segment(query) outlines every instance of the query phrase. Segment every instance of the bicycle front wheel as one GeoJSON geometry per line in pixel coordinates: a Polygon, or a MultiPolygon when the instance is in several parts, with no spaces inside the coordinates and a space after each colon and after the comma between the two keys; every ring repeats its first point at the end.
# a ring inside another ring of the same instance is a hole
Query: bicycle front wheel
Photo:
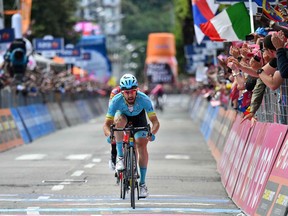
{"type": "Polygon", "coordinates": [[[136,165],[135,160],[135,153],[133,148],[130,148],[129,151],[130,159],[129,157],[130,161],[130,177],[131,175],[130,182],[130,187],[131,189],[130,194],[131,206],[134,210],[135,208],[135,181],[136,183],[135,178],[135,169],[136,165]]]}
{"type": "Polygon", "coordinates": [[[119,172],[118,175],[120,176],[118,176],[120,183],[120,198],[125,199],[125,197],[124,192],[125,194],[124,187],[124,176],[123,178],[124,174],[123,172],[119,172]]]}

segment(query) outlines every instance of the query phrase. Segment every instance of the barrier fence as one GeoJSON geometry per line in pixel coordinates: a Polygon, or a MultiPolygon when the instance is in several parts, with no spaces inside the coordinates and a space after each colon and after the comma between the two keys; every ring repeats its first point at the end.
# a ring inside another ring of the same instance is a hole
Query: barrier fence
{"type": "Polygon", "coordinates": [[[98,97],[92,97],[85,99],[81,99],[65,101],[58,103],[52,101],[44,104],[43,102],[37,103],[34,100],[32,104],[0,109],[0,152],[10,149],[17,146],[30,143],[39,138],[67,127],[87,122],[93,118],[104,114],[108,105],[108,98],[106,97],[96,96],[98,97]]]}
{"type": "MultiPolygon", "coordinates": [[[[190,108],[189,112],[192,119],[199,123],[200,129],[217,163],[217,169],[221,176],[221,181],[229,196],[234,202],[246,215],[261,216],[284,216],[288,215],[288,137],[287,133],[288,129],[288,125],[268,122],[256,122],[253,126],[249,120],[242,121],[242,117],[233,110],[225,110],[221,107],[213,107],[206,99],[199,95],[193,95],[191,98],[190,108]]],[[[274,114],[275,118],[272,122],[280,116],[274,114]]]]}

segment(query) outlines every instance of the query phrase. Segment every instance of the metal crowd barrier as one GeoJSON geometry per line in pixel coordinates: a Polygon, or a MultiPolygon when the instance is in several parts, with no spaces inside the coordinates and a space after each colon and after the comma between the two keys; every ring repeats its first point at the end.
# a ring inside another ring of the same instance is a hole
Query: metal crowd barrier
{"type": "Polygon", "coordinates": [[[265,122],[284,124],[287,125],[288,123],[288,108],[287,110],[288,102],[288,80],[285,79],[283,83],[279,88],[274,91],[266,87],[265,94],[261,105],[259,109],[256,114],[257,114],[258,121],[265,122]]]}

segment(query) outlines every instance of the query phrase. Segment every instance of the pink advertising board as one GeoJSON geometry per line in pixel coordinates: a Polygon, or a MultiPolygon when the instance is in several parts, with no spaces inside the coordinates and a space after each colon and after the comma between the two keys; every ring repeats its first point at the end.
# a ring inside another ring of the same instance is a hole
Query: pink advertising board
{"type": "Polygon", "coordinates": [[[230,131],[233,124],[237,115],[236,111],[234,110],[227,110],[223,122],[223,126],[221,130],[221,133],[218,140],[217,141],[217,145],[216,143],[217,148],[220,153],[220,155],[222,155],[223,149],[230,131]]]}
{"type": "Polygon", "coordinates": [[[241,118],[238,114],[233,124],[227,139],[222,153],[221,156],[220,160],[218,164],[218,170],[221,176],[221,180],[224,187],[225,187],[227,178],[229,178],[227,176],[229,173],[228,166],[230,169],[229,161],[229,157],[234,147],[235,149],[237,145],[239,140],[239,136],[238,132],[241,130],[242,126],[240,123],[241,123],[241,118]]]}
{"type": "Polygon", "coordinates": [[[248,183],[246,189],[246,194],[248,194],[244,200],[245,204],[243,209],[245,213],[249,215],[253,215],[256,210],[270,174],[274,163],[285,138],[287,130],[287,125],[276,124],[268,123],[264,139],[262,143],[257,143],[256,150],[253,158],[256,166],[254,166],[254,162],[251,167],[251,175],[252,177],[249,185],[248,183]],[[255,169],[252,168],[255,167],[255,169]]]}
{"type": "Polygon", "coordinates": [[[278,155],[275,161],[272,171],[270,175],[264,191],[262,193],[260,202],[254,215],[260,216],[264,215],[271,216],[269,215],[278,216],[282,216],[287,215],[288,201],[288,138],[287,133],[282,146],[278,155]]]}
{"type": "Polygon", "coordinates": [[[253,128],[251,128],[251,121],[247,120],[241,123],[242,127],[242,129],[239,133],[239,141],[236,147],[236,150],[234,156],[230,155],[230,160],[231,166],[230,171],[228,176],[229,176],[228,180],[226,184],[226,190],[230,198],[231,197],[232,197],[235,186],[238,179],[238,176],[241,168],[245,153],[245,149],[249,135],[250,135],[251,131],[253,131],[253,128]]]}
{"type": "Polygon", "coordinates": [[[232,197],[232,200],[236,203],[238,207],[240,207],[242,210],[245,204],[245,200],[249,194],[247,187],[251,188],[250,187],[251,180],[256,167],[255,163],[254,155],[258,155],[259,147],[263,141],[265,132],[266,132],[266,123],[257,122],[254,127],[252,132],[249,137],[247,141],[246,148],[245,146],[243,160],[242,164],[235,187],[232,197]]]}
{"type": "Polygon", "coordinates": [[[207,143],[210,149],[213,150],[215,147],[217,140],[219,137],[221,131],[220,130],[222,126],[222,124],[226,110],[222,107],[220,107],[216,118],[214,122],[213,128],[210,136],[207,143]]]}

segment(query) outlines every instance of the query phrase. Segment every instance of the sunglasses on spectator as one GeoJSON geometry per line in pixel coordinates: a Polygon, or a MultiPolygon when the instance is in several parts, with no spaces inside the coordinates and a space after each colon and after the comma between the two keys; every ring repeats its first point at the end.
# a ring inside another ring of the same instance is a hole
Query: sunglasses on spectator
{"type": "Polygon", "coordinates": [[[130,90],[122,90],[122,93],[127,95],[136,93],[137,91],[137,89],[132,89],[130,90]]]}

